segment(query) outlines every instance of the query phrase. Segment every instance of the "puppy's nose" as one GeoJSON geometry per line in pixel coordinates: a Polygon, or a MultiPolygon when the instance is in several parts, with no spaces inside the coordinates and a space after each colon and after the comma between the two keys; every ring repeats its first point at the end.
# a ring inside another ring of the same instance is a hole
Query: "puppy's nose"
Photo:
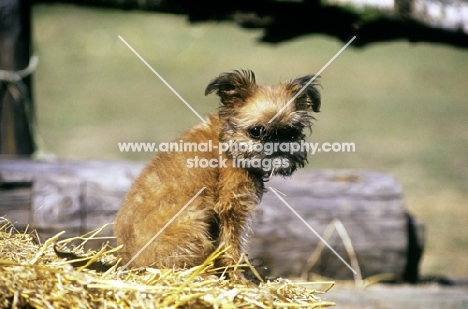
{"type": "Polygon", "coordinates": [[[272,132],[268,137],[268,140],[275,142],[286,142],[296,140],[302,133],[302,131],[294,128],[285,128],[287,129],[283,129],[272,132]]]}

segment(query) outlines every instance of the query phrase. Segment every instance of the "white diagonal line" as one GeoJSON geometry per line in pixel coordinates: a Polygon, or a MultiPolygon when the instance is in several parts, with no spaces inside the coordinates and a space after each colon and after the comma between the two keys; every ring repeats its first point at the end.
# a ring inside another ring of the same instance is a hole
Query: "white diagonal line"
{"type": "Polygon", "coordinates": [[[131,258],[129,262],[122,267],[119,271],[120,272],[121,272],[127,268],[146,248],[166,229],[187,207],[192,203],[195,199],[199,195],[204,191],[206,187],[204,187],[197,192],[177,213],[155,234],[135,255],[131,258]]]}
{"type": "Polygon", "coordinates": [[[276,189],[269,187],[270,190],[288,207],[305,225],[323,242],[340,260],[355,274],[357,274],[356,270],[343,259],[328,243],[327,241],[320,236],[316,230],[311,227],[288,203],[276,192],[276,189]]]}
{"type": "Polygon", "coordinates": [[[162,82],[184,103],[202,122],[206,124],[207,123],[205,119],[198,113],[167,81],[154,69],[153,69],[145,59],[128,43],[119,35],[119,39],[141,60],[162,82]]]}
{"type": "Polygon", "coordinates": [[[325,66],[321,69],[310,79],[308,83],[301,88],[292,99],[289,100],[286,105],[277,112],[274,117],[271,118],[267,123],[271,123],[281,112],[299,96],[316,78],[327,68],[329,64],[335,60],[341,53],[345,49],[349,46],[356,37],[357,36],[353,36],[353,37],[346,45],[342,47],[338,53],[331,59],[329,60],[325,66]]]}

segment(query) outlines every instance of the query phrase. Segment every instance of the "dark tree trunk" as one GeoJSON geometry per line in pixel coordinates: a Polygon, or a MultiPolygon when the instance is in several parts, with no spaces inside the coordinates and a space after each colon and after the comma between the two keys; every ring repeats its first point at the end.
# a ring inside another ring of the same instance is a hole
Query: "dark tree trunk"
{"type": "Polygon", "coordinates": [[[35,149],[33,129],[34,125],[34,108],[31,93],[31,77],[29,73],[22,71],[29,67],[31,46],[31,3],[27,0],[1,0],[0,5],[0,119],[0,154],[16,156],[32,154],[35,149]]]}

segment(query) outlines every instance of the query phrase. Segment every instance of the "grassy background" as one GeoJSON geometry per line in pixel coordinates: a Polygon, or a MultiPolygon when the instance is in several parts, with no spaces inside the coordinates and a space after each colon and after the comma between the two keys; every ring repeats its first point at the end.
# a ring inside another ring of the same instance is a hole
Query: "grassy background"
{"type": "MultiPolygon", "coordinates": [[[[39,132],[44,142],[41,150],[63,158],[119,159],[149,160],[151,153],[119,153],[117,142],[157,142],[170,141],[199,120],[119,39],[119,34],[132,46],[201,114],[214,111],[218,104],[215,96],[205,97],[203,93],[208,81],[222,72],[242,68],[253,69],[259,83],[275,83],[318,71],[344,44],[322,36],[309,36],[278,45],[267,45],[256,42],[261,32],[243,30],[226,23],[208,23],[188,25],[184,17],[61,6],[39,5],[34,7],[33,21],[35,50],[40,57],[40,65],[35,76],[35,90],[39,132]]],[[[364,49],[347,48],[322,74],[322,109],[309,140],[319,142],[355,142],[357,151],[353,153],[319,153],[310,158],[309,168],[336,168],[376,170],[394,174],[403,185],[408,208],[427,225],[427,246],[422,268],[422,273],[464,277],[468,276],[467,254],[468,250],[468,112],[468,51],[439,45],[394,42],[374,45],[364,49]]]]}

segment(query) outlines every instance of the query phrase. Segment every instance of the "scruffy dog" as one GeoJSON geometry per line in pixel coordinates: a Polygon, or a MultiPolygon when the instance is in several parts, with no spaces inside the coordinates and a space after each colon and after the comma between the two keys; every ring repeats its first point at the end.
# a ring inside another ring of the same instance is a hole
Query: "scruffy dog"
{"type": "Polygon", "coordinates": [[[287,104],[311,79],[313,75],[306,76],[278,85],[257,85],[253,71],[242,70],[222,74],[210,82],[205,91],[205,96],[215,91],[222,101],[218,113],[206,116],[207,123],[194,126],[176,140],[175,144],[188,145],[192,148],[169,152],[161,152],[153,158],[135,181],[116,217],[114,229],[118,244],[124,245],[120,253],[123,263],[127,263],[172,219],[171,223],[131,262],[130,266],[149,266],[167,268],[180,268],[198,266],[219,246],[230,246],[226,256],[216,262],[218,266],[227,266],[237,263],[245,249],[249,219],[254,212],[264,193],[264,182],[273,175],[289,176],[299,167],[303,167],[307,160],[307,149],[297,149],[305,137],[303,130],[311,127],[312,118],[310,111],[319,112],[320,96],[316,83],[308,85],[291,104],[287,104]],[[204,186],[206,188],[178,216],[174,217],[204,186]]]}

